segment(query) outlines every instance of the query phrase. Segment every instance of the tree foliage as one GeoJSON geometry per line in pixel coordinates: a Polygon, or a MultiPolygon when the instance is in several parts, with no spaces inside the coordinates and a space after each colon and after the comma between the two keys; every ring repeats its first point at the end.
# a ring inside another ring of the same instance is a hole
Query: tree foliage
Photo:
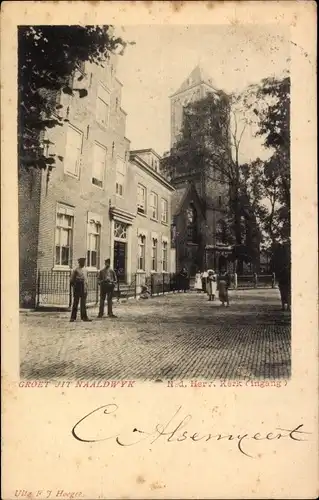
{"type": "Polygon", "coordinates": [[[264,218],[264,229],[272,244],[288,242],[290,238],[290,79],[288,75],[280,79],[268,78],[263,80],[259,86],[249,87],[245,101],[247,108],[252,109],[256,117],[257,123],[257,130],[256,135],[263,137],[264,146],[272,152],[270,158],[264,162],[260,178],[260,183],[262,187],[264,196],[268,201],[269,208],[264,218]]]}
{"type": "Polygon", "coordinates": [[[163,169],[171,180],[186,173],[202,172],[205,170],[210,169],[213,163],[216,170],[220,171],[226,171],[224,164],[229,154],[228,128],[229,126],[229,101],[227,97],[222,91],[216,94],[210,94],[204,99],[188,104],[184,109],[184,114],[182,127],[180,138],[171,150],[169,155],[163,161],[163,169]]]}
{"type": "MultiPolygon", "coordinates": [[[[290,79],[288,75],[281,78],[266,78],[257,85],[249,86],[242,94],[227,96],[221,92],[215,95],[209,94],[206,98],[188,105],[184,110],[184,120],[180,138],[162,163],[171,180],[185,174],[199,173],[206,182],[213,176],[219,175],[219,181],[229,186],[229,209],[224,218],[228,230],[227,241],[235,245],[235,255],[254,260],[257,256],[259,246],[262,241],[267,248],[275,248],[290,241],[290,79]],[[239,157],[241,141],[247,125],[254,125],[255,134],[263,139],[263,145],[271,153],[265,162],[258,158],[246,164],[240,164],[239,157]]],[[[222,229],[223,236],[225,240],[225,229],[222,229]]]]}
{"type": "Polygon", "coordinates": [[[210,203],[210,191],[207,187],[211,181],[216,181],[223,185],[228,195],[228,205],[224,214],[224,224],[218,236],[223,238],[226,243],[234,244],[235,248],[234,258],[239,256],[243,260],[252,260],[256,258],[256,249],[259,245],[259,233],[255,215],[252,209],[245,182],[245,174],[247,170],[243,170],[239,162],[239,150],[243,133],[241,126],[235,119],[232,127],[231,116],[232,96],[228,96],[222,92],[214,94],[209,94],[203,99],[190,104],[184,109],[184,118],[180,138],[171,150],[170,155],[163,159],[163,168],[171,179],[187,174],[199,174],[202,178],[204,197],[203,203],[207,207],[210,203]]]}
{"type": "Polygon", "coordinates": [[[56,103],[57,93],[62,92],[71,95],[77,94],[81,98],[85,98],[88,92],[80,83],[83,78],[81,71],[77,76],[77,81],[74,81],[75,72],[86,60],[103,66],[106,62],[110,53],[115,51],[122,54],[126,44],[122,39],[113,35],[113,28],[107,25],[97,26],[20,26],[18,32],[18,125],[19,147],[19,166],[41,168],[52,167],[56,160],[55,156],[46,156],[43,141],[43,130],[63,124],[63,118],[60,113],[61,106],[56,103]]]}

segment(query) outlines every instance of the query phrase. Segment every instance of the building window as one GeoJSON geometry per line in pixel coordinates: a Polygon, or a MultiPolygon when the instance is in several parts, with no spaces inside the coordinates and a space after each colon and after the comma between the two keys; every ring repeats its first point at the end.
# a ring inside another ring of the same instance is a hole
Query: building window
{"type": "Polygon", "coordinates": [[[105,127],[108,125],[109,112],[110,100],[110,94],[103,85],[99,85],[98,90],[96,106],[96,118],[97,122],[105,127]]]}
{"type": "Polygon", "coordinates": [[[216,244],[226,244],[227,242],[227,229],[226,222],[223,220],[219,220],[216,226],[216,244]]]}
{"type": "Polygon", "coordinates": [[[121,222],[115,221],[114,224],[114,238],[125,240],[127,239],[127,225],[121,222]]]}
{"type": "Polygon", "coordinates": [[[175,248],[177,237],[178,235],[176,225],[175,223],[171,225],[171,244],[172,248],[175,248]]]}
{"type": "Polygon", "coordinates": [[[116,171],[116,194],[123,197],[124,191],[125,175],[126,171],[126,167],[124,162],[121,158],[117,158],[116,171]]]}
{"type": "Polygon", "coordinates": [[[187,237],[188,241],[195,243],[196,243],[197,237],[197,213],[195,207],[191,203],[186,213],[187,217],[187,237]]]}
{"type": "Polygon", "coordinates": [[[87,261],[86,263],[87,267],[92,267],[97,268],[99,267],[100,253],[100,245],[101,229],[101,225],[98,221],[90,220],[88,223],[88,232],[87,255],[87,261]]]}
{"type": "Polygon", "coordinates": [[[73,230],[74,224],[74,212],[72,208],[60,206],[57,210],[56,219],[55,246],[55,265],[60,266],[64,266],[71,267],[72,263],[73,230]]]}
{"type": "Polygon", "coordinates": [[[162,266],[163,272],[167,272],[168,270],[168,245],[166,241],[162,241],[162,266]]]}
{"type": "Polygon", "coordinates": [[[152,238],[152,249],[151,260],[152,258],[151,266],[151,270],[156,272],[157,270],[157,240],[156,238],[152,238]]]}
{"type": "Polygon", "coordinates": [[[103,147],[96,143],[94,145],[93,163],[92,174],[92,183],[97,186],[102,187],[103,185],[104,174],[105,170],[106,158],[106,148],[103,147]]]}
{"type": "Polygon", "coordinates": [[[168,204],[167,200],[166,200],[162,198],[161,201],[161,222],[162,222],[166,224],[168,223],[168,204]]]}
{"type": "Polygon", "coordinates": [[[138,189],[137,196],[138,194],[137,205],[137,212],[143,214],[147,213],[146,212],[146,188],[140,184],[138,184],[138,189]]]}
{"type": "Polygon", "coordinates": [[[150,194],[150,204],[151,218],[158,220],[158,197],[156,193],[152,192],[150,194]]]}
{"type": "Polygon", "coordinates": [[[78,177],[80,168],[80,161],[82,149],[82,133],[73,127],[69,125],[67,130],[66,145],[66,153],[65,158],[64,169],[66,173],[73,176],[78,177]]]}
{"type": "Polygon", "coordinates": [[[141,235],[138,238],[138,266],[137,264],[138,270],[145,271],[145,236],[141,235]]]}

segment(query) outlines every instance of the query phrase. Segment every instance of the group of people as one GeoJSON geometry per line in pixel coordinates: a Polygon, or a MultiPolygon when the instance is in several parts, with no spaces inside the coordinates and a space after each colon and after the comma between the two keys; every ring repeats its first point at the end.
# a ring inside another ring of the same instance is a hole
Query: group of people
{"type": "MultiPolygon", "coordinates": [[[[230,277],[224,268],[218,275],[214,270],[210,269],[203,272],[198,271],[195,277],[195,291],[208,293],[209,301],[214,301],[217,291],[223,306],[225,305],[229,306],[229,300],[228,289],[230,285],[230,277]]],[[[86,304],[88,288],[88,277],[87,270],[85,266],[86,258],[79,258],[77,267],[73,270],[70,281],[71,286],[73,289],[73,301],[70,322],[76,321],[77,314],[79,303],[80,305],[80,312],[81,320],[87,322],[93,321],[88,318],[86,304]]],[[[105,301],[107,298],[107,316],[113,318],[117,318],[113,313],[113,298],[114,292],[117,282],[117,276],[110,264],[110,259],[106,259],[104,268],[98,272],[98,281],[100,293],[99,308],[98,318],[104,318],[104,313],[105,301]]],[[[183,268],[179,274],[181,288],[186,292],[189,287],[189,276],[186,268],[183,268]]],[[[146,289],[141,292],[145,294],[149,292],[146,289]]]]}
{"type": "MultiPolygon", "coordinates": [[[[73,290],[73,302],[70,322],[76,321],[78,306],[80,302],[80,310],[81,320],[87,322],[91,322],[92,320],[88,318],[86,303],[88,288],[88,279],[87,270],[85,266],[86,258],[78,258],[78,265],[72,273],[70,283],[73,290]]],[[[98,274],[98,280],[100,292],[99,311],[98,318],[102,318],[104,314],[105,299],[107,299],[107,313],[108,317],[117,318],[113,313],[113,296],[115,287],[117,283],[117,278],[116,274],[110,265],[110,259],[105,259],[105,266],[98,274]]]]}
{"type": "MultiPolygon", "coordinates": [[[[217,294],[223,306],[229,306],[229,298],[230,276],[224,267],[218,274],[212,268],[202,272],[198,270],[195,276],[195,281],[194,288],[199,293],[203,292],[208,294],[208,301],[214,301],[217,294]]],[[[76,321],[78,307],[80,302],[80,313],[82,321],[93,321],[88,318],[86,303],[88,288],[88,279],[87,270],[85,266],[86,258],[78,258],[78,265],[72,273],[70,282],[73,289],[73,302],[70,322],[76,321]]],[[[117,318],[113,313],[113,300],[114,290],[117,284],[117,276],[110,264],[110,259],[106,259],[104,268],[98,272],[98,281],[100,293],[99,308],[98,318],[104,317],[105,300],[107,299],[107,316],[113,318],[117,318]]],[[[280,291],[283,311],[287,303],[287,309],[290,310],[291,297],[290,292],[290,270],[285,269],[277,277],[280,291]]],[[[178,275],[179,283],[178,287],[186,293],[189,288],[189,275],[187,270],[184,266],[178,275]]],[[[141,297],[148,298],[150,294],[146,286],[142,288],[141,297]]]]}
{"type": "Polygon", "coordinates": [[[214,301],[218,291],[218,296],[223,306],[229,307],[229,295],[228,290],[230,286],[230,277],[226,270],[227,269],[222,269],[218,274],[212,269],[207,269],[209,270],[201,272],[199,269],[195,276],[195,282],[194,287],[197,292],[200,293],[202,292],[207,293],[209,301],[214,301]]]}

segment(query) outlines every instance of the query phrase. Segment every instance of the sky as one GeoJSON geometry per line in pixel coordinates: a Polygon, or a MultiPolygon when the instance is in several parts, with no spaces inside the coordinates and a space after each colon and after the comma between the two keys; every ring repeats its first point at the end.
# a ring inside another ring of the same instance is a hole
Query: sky
{"type": "MultiPolygon", "coordinates": [[[[215,86],[229,92],[240,91],[252,83],[257,83],[266,77],[282,75],[289,65],[289,45],[287,33],[278,31],[278,25],[227,25],[136,25],[116,28],[116,33],[136,44],[127,47],[123,56],[119,57],[117,76],[123,84],[122,95],[122,107],[127,113],[126,135],[131,141],[131,149],[152,148],[160,154],[170,149],[170,97],[178,88],[198,63],[210,75],[215,86]]],[[[263,150],[260,139],[253,138],[251,129],[247,129],[243,137],[240,155],[241,161],[267,156],[267,152],[263,150]]]]}

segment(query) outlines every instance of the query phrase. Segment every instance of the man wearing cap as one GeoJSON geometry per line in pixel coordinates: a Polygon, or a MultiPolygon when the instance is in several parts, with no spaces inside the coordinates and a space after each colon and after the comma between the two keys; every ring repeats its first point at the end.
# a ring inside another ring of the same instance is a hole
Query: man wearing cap
{"type": "Polygon", "coordinates": [[[81,321],[93,321],[88,318],[87,313],[86,307],[87,289],[87,271],[85,267],[86,258],[79,258],[78,261],[79,265],[73,271],[70,281],[71,285],[73,289],[73,303],[71,315],[70,322],[74,322],[76,320],[78,305],[80,300],[80,305],[81,321]]]}
{"type": "Polygon", "coordinates": [[[104,314],[104,306],[106,296],[107,298],[107,304],[108,316],[113,318],[117,317],[113,313],[112,306],[113,308],[113,294],[115,286],[117,282],[117,278],[115,273],[113,269],[111,269],[110,264],[110,259],[105,259],[105,267],[100,271],[98,276],[98,280],[100,287],[100,302],[98,318],[102,318],[104,314]]]}

